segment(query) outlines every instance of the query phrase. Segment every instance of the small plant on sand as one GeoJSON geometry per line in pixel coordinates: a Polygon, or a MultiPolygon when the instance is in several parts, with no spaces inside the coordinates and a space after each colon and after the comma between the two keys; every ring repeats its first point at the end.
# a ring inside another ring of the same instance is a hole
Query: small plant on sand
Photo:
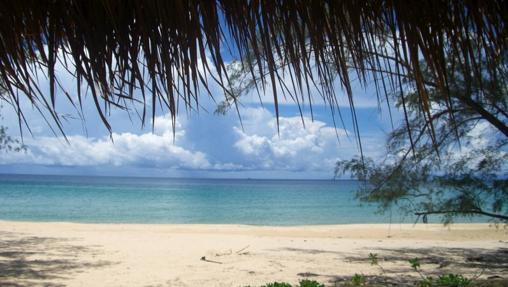
{"type": "Polygon", "coordinates": [[[371,265],[377,266],[381,271],[382,274],[384,274],[386,273],[384,269],[379,263],[378,254],[374,253],[369,253],[369,258],[371,265]]]}
{"type": "Polygon", "coordinates": [[[423,276],[420,269],[421,265],[419,259],[417,258],[413,258],[415,259],[409,259],[408,261],[412,269],[416,272],[421,276],[423,276]]]}
{"type": "Polygon", "coordinates": [[[440,275],[436,281],[436,285],[438,286],[459,287],[461,287],[470,286],[472,282],[473,281],[459,274],[447,274],[445,275],[440,275]]]}
{"type": "Polygon", "coordinates": [[[365,286],[366,282],[366,279],[365,275],[359,274],[355,274],[351,279],[351,285],[354,286],[365,286]]]}
{"type": "MultiPolygon", "coordinates": [[[[322,284],[316,281],[312,280],[305,279],[300,281],[299,280],[299,285],[295,287],[324,287],[324,284],[322,284]]],[[[262,287],[292,287],[292,285],[288,283],[284,282],[272,282],[274,283],[269,283],[265,285],[261,286],[262,287]]]]}
{"type": "Polygon", "coordinates": [[[322,284],[314,280],[312,280],[304,279],[299,282],[299,287],[325,287],[324,284],[322,284]]]}
{"type": "Polygon", "coordinates": [[[430,276],[424,275],[421,269],[419,258],[409,259],[410,266],[411,264],[412,269],[420,275],[421,279],[417,284],[418,287],[432,287],[436,286],[443,287],[464,287],[471,286],[472,280],[464,277],[463,275],[457,274],[449,274],[441,275],[436,279],[430,276]]]}
{"type": "MultiPolygon", "coordinates": [[[[408,259],[408,262],[412,270],[420,276],[419,280],[413,283],[416,287],[460,287],[487,286],[491,287],[498,286],[506,286],[507,281],[501,280],[495,283],[490,281],[477,280],[481,273],[471,279],[467,278],[460,274],[456,274],[450,273],[441,275],[437,277],[428,276],[421,270],[421,263],[419,258],[408,259]],[[488,285],[483,284],[487,282],[488,285]]],[[[393,286],[393,282],[388,282],[381,278],[374,278],[373,282],[368,283],[365,275],[356,273],[348,282],[338,283],[337,281],[335,286],[354,287],[393,286]]],[[[302,279],[296,287],[324,287],[325,285],[314,280],[302,279]]],[[[370,253],[368,258],[372,266],[373,265],[379,267],[383,275],[387,274],[386,270],[380,265],[378,254],[374,253],[370,253]]],[[[266,284],[260,287],[292,287],[292,285],[284,282],[274,282],[266,284]]]]}
{"type": "Polygon", "coordinates": [[[375,253],[369,253],[369,258],[371,265],[379,265],[378,260],[378,255],[375,253]]]}
{"type": "Polygon", "coordinates": [[[434,286],[432,277],[426,276],[422,273],[421,268],[420,260],[418,258],[414,258],[408,260],[411,267],[415,272],[417,272],[421,279],[417,284],[418,287],[430,287],[434,286]]]}
{"type": "Polygon", "coordinates": [[[292,287],[292,285],[288,283],[282,282],[272,282],[274,283],[269,283],[265,285],[261,286],[262,287],[292,287]]]}

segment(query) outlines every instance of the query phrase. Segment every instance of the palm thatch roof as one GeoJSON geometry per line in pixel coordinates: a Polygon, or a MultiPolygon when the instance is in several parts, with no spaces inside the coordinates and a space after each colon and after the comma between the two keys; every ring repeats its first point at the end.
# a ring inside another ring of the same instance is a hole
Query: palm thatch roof
{"type": "Polygon", "coordinates": [[[84,100],[81,90],[86,86],[105,125],[110,128],[106,114],[111,105],[123,108],[131,101],[140,101],[152,111],[143,111],[143,118],[153,116],[157,105],[165,106],[175,119],[179,102],[184,102],[187,107],[194,108],[199,105],[199,95],[207,92],[208,80],[212,77],[228,95],[229,77],[224,58],[224,50],[240,58],[256,60],[243,62],[247,70],[257,74],[256,81],[259,87],[272,89],[278,118],[278,88],[286,86],[281,73],[289,74],[297,102],[304,101],[310,86],[316,85],[323,97],[333,106],[338,96],[332,82],[338,77],[354,111],[354,97],[351,86],[351,75],[355,74],[363,81],[374,79],[378,88],[385,92],[387,86],[397,89],[410,78],[419,94],[422,111],[429,111],[430,107],[420,66],[422,62],[429,67],[438,86],[443,92],[447,91],[447,71],[458,68],[475,78],[486,71],[495,76],[495,63],[505,55],[508,47],[508,0],[479,1],[471,0],[392,1],[388,0],[359,1],[351,0],[308,1],[304,0],[171,0],[19,0],[0,2],[0,83],[4,92],[2,98],[15,106],[22,122],[24,113],[19,103],[21,97],[28,97],[37,108],[47,110],[60,128],[60,118],[55,108],[56,94],[64,95],[77,106],[84,100]],[[76,77],[76,89],[57,93],[62,83],[55,71],[55,65],[62,65],[76,77]],[[50,80],[50,94],[43,93],[37,78],[41,72],[50,80]],[[450,49],[460,56],[450,64],[445,57],[450,49]],[[485,68],[478,63],[478,54],[488,59],[485,68]]]}

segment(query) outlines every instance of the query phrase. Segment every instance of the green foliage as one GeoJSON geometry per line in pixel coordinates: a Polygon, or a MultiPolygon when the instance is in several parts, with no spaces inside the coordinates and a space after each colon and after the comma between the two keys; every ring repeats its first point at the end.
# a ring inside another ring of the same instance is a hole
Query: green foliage
{"type": "Polygon", "coordinates": [[[312,280],[304,279],[299,282],[299,287],[324,287],[324,284],[322,284],[314,280],[312,280]]]}
{"type": "Polygon", "coordinates": [[[351,285],[354,286],[365,286],[366,282],[366,278],[365,275],[361,274],[355,274],[351,279],[351,285]]]}
{"type": "Polygon", "coordinates": [[[369,253],[369,260],[372,266],[373,265],[379,265],[378,260],[378,255],[375,253],[369,253]]]}
{"type": "MultiPolygon", "coordinates": [[[[419,259],[415,258],[410,260],[411,267],[421,275],[421,279],[415,283],[415,286],[422,287],[461,287],[484,286],[490,286],[491,281],[481,281],[473,283],[473,281],[459,274],[445,274],[436,278],[428,276],[425,276],[421,273],[419,259]],[[482,283],[488,283],[486,285],[482,283]]],[[[387,286],[392,284],[369,284],[365,275],[359,274],[355,274],[349,282],[343,283],[335,286],[347,286],[351,287],[370,286],[387,286]]],[[[299,285],[294,287],[324,287],[325,285],[313,280],[304,279],[299,282],[299,285]]],[[[292,287],[291,284],[283,282],[274,282],[260,286],[263,287],[292,287]]],[[[491,285],[494,286],[503,286],[504,281],[496,285],[491,285]]]]}
{"type": "Polygon", "coordinates": [[[432,277],[427,276],[422,278],[422,280],[417,283],[417,287],[465,287],[472,286],[472,280],[466,278],[462,275],[458,274],[447,274],[439,276],[436,280],[432,277]]]}
{"type": "Polygon", "coordinates": [[[237,104],[237,100],[248,93],[255,88],[257,83],[250,72],[246,70],[252,63],[249,65],[248,61],[256,61],[253,59],[247,59],[247,58],[240,61],[235,61],[228,65],[227,64],[226,70],[229,76],[228,87],[225,91],[224,97],[225,99],[218,104],[214,114],[221,115],[225,115],[231,108],[237,104]]]}
{"type": "MultiPolygon", "coordinates": [[[[443,95],[438,88],[439,80],[431,77],[428,67],[422,66],[431,108],[429,113],[421,111],[420,100],[414,88],[408,85],[403,97],[399,94],[394,96],[399,106],[404,105],[408,121],[395,129],[389,136],[387,143],[387,152],[383,160],[364,159],[358,157],[337,162],[335,172],[337,176],[346,173],[363,182],[357,193],[358,200],[377,204],[381,213],[394,207],[408,214],[414,213],[426,223],[429,215],[439,215],[445,224],[451,223],[456,216],[487,216],[499,221],[508,222],[508,135],[504,132],[508,124],[508,64],[508,58],[498,64],[497,75],[485,74],[483,79],[472,79],[458,70],[450,72],[447,80],[450,87],[449,95],[443,95]]],[[[453,62],[459,62],[452,53],[453,62]]]]}
{"type": "MultiPolygon", "coordinates": [[[[8,152],[17,152],[26,151],[26,147],[20,140],[10,137],[7,132],[8,128],[3,126],[0,126],[0,153],[1,151],[8,152]]],[[[0,97],[1,99],[1,95],[6,91],[2,88],[2,82],[0,79],[0,97]]],[[[0,102],[0,112],[3,107],[3,106],[0,102]]],[[[0,115],[0,120],[4,119],[2,115],[0,115]]]]}
{"type": "Polygon", "coordinates": [[[416,286],[421,287],[432,287],[434,286],[433,282],[433,278],[431,277],[424,277],[418,282],[417,282],[416,286]]]}
{"type": "Polygon", "coordinates": [[[412,269],[420,275],[421,279],[417,284],[418,287],[464,287],[471,286],[472,280],[466,278],[462,275],[458,274],[452,274],[452,273],[441,275],[436,279],[430,276],[424,275],[421,270],[420,260],[417,258],[409,259],[409,263],[412,269]]]}
{"type": "MultiPolygon", "coordinates": [[[[408,262],[412,269],[420,276],[419,280],[415,282],[415,286],[422,287],[464,287],[473,286],[473,281],[463,276],[464,275],[450,273],[441,275],[436,278],[434,277],[425,275],[421,268],[421,263],[419,258],[413,258],[408,260],[408,262]]],[[[392,284],[382,281],[375,284],[377,285],[368,284],[365,275],[356,274],[352,277],[350,282],[339,286],[387,286],[392,284]]],[[[374,253],[370,253],[368,257],[371,265],[375,265],[379,267],[384,275],[386,272],[383,268],[379,263],[378,255],[374,253]]]]}
{"type": "Polygon", "coordinates": [[[448,274],[444,275],[440,275],[436,281],[436,285],[438,286],[457,287],[465,287],[470,286],[472,282],[471,280],[466,278],[461,275],[453,274],[448,274]]]}
{"type": "Polygon", "coordinates": [[[292,285],[288,283],[282,282],[272,282],[274,283],[269,283],[265,285],[261,286],[264,287],[292,287],[292,285]]]}
{"type": "Polygon", "coordinates": [[[26,146],[21,143],[18,139],[13,138],[7,134],[7,128],[3,126],[0,126],[0,151],[12,152],[10,151],[19,152],[24,151],[26,150],[26,146]]]}
{"type": "MultiPolygon", "coordinates": [[[[312,280],[305,279],[300,281],[298,286],[296,287],[324,287],[324,284],[322,284],[316,281],[312,280]]],[[[274,283],[269,283],[265,285],[261,286],[262,287],[292,287],[292,285],[288,283],[284,282],[272,282],[274,283]]]]}
{"type": "Polygon", "coordinates": [[[409,262],[411,266],[411,268],[415,271],[419,271],[420,267],[420,262],[418,258],[413,258],[415,259],[410,259],[409,262]]]}

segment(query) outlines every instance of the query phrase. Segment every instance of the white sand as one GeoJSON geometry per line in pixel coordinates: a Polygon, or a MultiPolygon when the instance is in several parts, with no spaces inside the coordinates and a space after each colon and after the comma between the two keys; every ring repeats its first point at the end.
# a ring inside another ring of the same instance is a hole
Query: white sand
{"type": "MultiPolygon", "coordinates": [[[[445,272],[450,269],[456,272],[458,267],[463,272],[475,272],[479,269],[468,269],[467,265],[457,266],[453,264],[496,258],[498,251],[508,247],[508,232],[502,225],[499,229],[485,224],[456,224],[448,228],[441,225],[414,225],[385,224],[284,227],[266,227],[235,225],[168,225],[45,223],[0,221],[0,286],[7,283],[25,285],[62,284],[68,286],[234,286],[255,285],[275,281],[287,281],[294,284],[306,276],[332,286],[334,281],[359,273],[367,275],[380,274],[380,269],[366,260],[370,252],[379,254],[380,262],[390,275],[401,273],[412,275],[406,259],[415,257],[424,258],[423,270],[445,272]],[[209,261],[199,260],[203,255],[209,261]]],[[[507,269],[492,269],[487,267],[481,276],[504,275],[507,269]]]]}

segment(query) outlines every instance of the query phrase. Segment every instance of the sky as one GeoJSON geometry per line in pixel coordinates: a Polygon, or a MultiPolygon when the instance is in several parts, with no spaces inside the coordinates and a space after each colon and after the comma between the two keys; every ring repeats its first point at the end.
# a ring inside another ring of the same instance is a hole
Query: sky
{"type": "MultiPolygon", "coordinates": [[[[300,179],[331,179],[334,175],[334,167],[337,160],[348,159],[359,155],[345,94],[338,89],[339,102],[345,125],[336,118],[336,128],[329,107],[319,100],[317,93],[313,94],[313,120],[308,106],[303,106],[303,118],[299,114],[298,106],[290,100],[281,100],[278,132],[271,92],[261,94],[262,104],[254,91],[241,98],[239,107],[241,122],[234,108],[224,115],[213,114],[218,104],[203,93],[200,99],[201,107],[196,111],[186,112],[183,108],[177,117],[175,134],[172,129],[170,116],[163,110],[158,110],[153,127],[150,122],[144,126],[134,113],[130,114],[121,110],[112,110],[108,118],[113,130],[111,136],[100,119],[91,98],[85,99],[83,107],[83,120],[76,109],[63,97],[62,90],[57,90],[56,109],[64,120],[64,130],[68,143],[61,134],[52,132],[53,124],[45,122],[36,109],[24,97],[22,103],[31,133],[24,127],[22,139],[27,148],[24,152],[0,152],[0,173],[84,175],[158,177],[241,178],[300,179]]],[[[355,85],[354,92],[364,156],[379,158],[384,154],[386,137],[391,129],[391,121],[384,103],[380,109],[373,87],[355,85]]],[[[21,138],[17,116],[12,108],[4,104],[1,110],[1,125],[7,127],[9,136],[21,138]]],[[[62,81],[64,88],[71,92],[76,84],[72,76],[60,70],[57,75],[62,81]]],[[[223,93],[216,84],[209,87],[217,102],[223,98],[223,93]]],[[[40,75],[40,86],[48,92],[48,80],[40,75]]],[[[399,113],[394,110],[394,125],[400,121],[399,113]]]]}

